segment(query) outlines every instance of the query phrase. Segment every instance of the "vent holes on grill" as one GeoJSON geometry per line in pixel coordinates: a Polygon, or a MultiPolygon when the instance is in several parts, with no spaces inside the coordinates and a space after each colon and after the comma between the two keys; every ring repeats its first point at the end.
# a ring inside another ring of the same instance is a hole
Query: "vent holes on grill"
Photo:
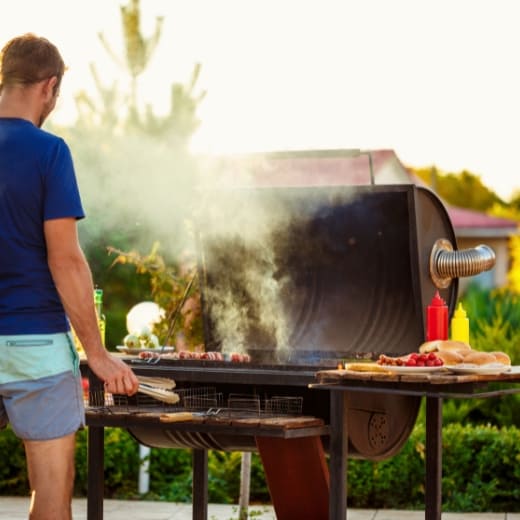
{"type": "Polygon", "coordinates": [[[378,413],[373,413],[370,418],[368,425],[368,435],[369,445],[376,450],[384,449],[388,443],[389,429],[388,419],[386,414],[378,413]]]}

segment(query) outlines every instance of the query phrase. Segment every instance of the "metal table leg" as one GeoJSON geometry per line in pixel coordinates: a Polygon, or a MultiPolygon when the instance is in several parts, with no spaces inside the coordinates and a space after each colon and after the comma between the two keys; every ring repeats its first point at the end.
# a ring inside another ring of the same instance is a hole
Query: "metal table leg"
{"type": "Polygon", "coordinates": [[[347,468],[348,446],[347,411],[347,396],[345,392],[341,391],[330,391],[330,435],[329,454],[330,458],[329,469],[330,478],[329,511],[329,520],[345,520],[347,515],[347,468]]]}
{"type": "Polygon", "coordinates": [[[104,473],[104,427],[88,427],[87,442],[88,473],[87,482],[88,487],[87,494],[87,520],[103,520],[104,473]]]}
{"type": "Polygon", "coordinates": [[[426,397],[426,485],[425,508],[425,520],[441,520],[442,508],[442,398],[432,397],[426,397]]]}
{"type": "Polygon", "coordinates": [[[208,490],[208,454],[206,449],[192,449],[193,471],[193,488],[192,511],[192,516],[193,520],[207,520],[208,490]]]}

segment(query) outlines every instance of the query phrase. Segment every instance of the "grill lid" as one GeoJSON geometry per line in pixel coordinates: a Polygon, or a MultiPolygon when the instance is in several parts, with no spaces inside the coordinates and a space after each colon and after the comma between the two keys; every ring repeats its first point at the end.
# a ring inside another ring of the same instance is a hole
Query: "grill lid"
{"type": "MultiPolygon", "coordinates": [[[[403,354],[417,349],[424,340],[424,310],[435,289],[429,271],[430,253],[435,242],[441,238],[456,244],[453,229],[444,207],[432,193],[412,185],[240,189],[212,192],[198,226],[202,300],[207,350],[248,351],[254,362],[335,365],[340,358],[373,357],[380,353],[403,354]]],[[[457,281],[455,277],[441,293],[452,311],[456,299],[457,281]]]]}

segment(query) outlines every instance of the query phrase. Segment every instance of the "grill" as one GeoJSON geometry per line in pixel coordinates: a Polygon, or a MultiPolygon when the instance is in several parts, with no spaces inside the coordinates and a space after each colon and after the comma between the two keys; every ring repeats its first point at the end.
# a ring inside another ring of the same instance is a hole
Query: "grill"
{"type": "MultiPolygon", "coordinates": [[[[271,496],[279,487],[283,496],[277,501],[273,496],[278,518],[296,518],[294,511],[283,513],[284,504],[298,502],[298,494],[291,493],[272,460],[283,459],[286,445],[261,441],[261,425],[275,419],[303,419],[297,434],[283,433],[282,438],[321,437],[319,449],[330,450],[327,426],[330,422],[331,394],[310,388],[320,370],[335,368],[339,362],[356,359],[376,359],[381,353],[394,356],[416,351],[425,338],[425,310],[436,289],[447,303],[450,316],[456,303],[459,276],[471,276],[494,266],[494,253],[486,246],[458,252],[452,224],[441,201],[429,190],[413,185],[374,185],[297,188],[234,189],[202,194],[204,211],[197,218],[197,243],[200,256],[199,271],[206,350],[223,352],[224,356],[237,352],[251,356],[248,363],[201,360],[129,360],[138,374],[175,379],[181,398],[178,407],[158,410],[169,413],[177,409],[201,414],[198,424],[172,428],[158,422],[128,421],[128,430],[143,445],[164,448],[192,448],[196,450],[261,451],[271,496]],[[188,398],[211,394],[211,399],[195,403],[188,398]]],[[[409,436],[417,417],[421,397],[376,391],[357,394],[347,402],[348,456],[380,461],[397,453],[409,436]]],[[[89,424],[110,424],[109,416],[157,411],[163,404],[138,402],[133,399],[92,408],[89,424]]],[[[325,504],[319,512],[297,518],[320,518],[327,505],[324,497],[325,504]]],[[[317,444],[297,445],[296,450],[315,450],[317,444]]],[[[311,488],[312,501],[302,500],[306,508],[319,499],[311,488]]]]}
{"type": "MultiPolygon", "coordinates": [[[[457,298],[458,274],[468,276],[493,266],[493,252],[485,246],[469,251],[455,251],[456,241],[451,222],[440,200],[431,191],[412,185],[371,186],[348,187],[276,188],[223,190],[208,197],[204,214],[199,216],[198,241],[206,350],[243,352],[250,355],[251,363],[181,360],[162,360],[154,365],[134,360],[134,367],[142,373],[174,378],[181,389],[212,386],[225,403],[233,393],[264,401],[276,396],[301,399],[301,415],[322,418],[326,425],[330,421],[328,396],[308,389],[318,369],[333,368],[342,360],[376,358],[379,354],[398,355],[416,351],[425,338],[425,310],[435,290],[439,290],[452,313],[457,298]]],[[[416,420],[420,397],[373,394],[359,396],[349,410],[349,452],[351,456],[379,460],[396,454],[409,435],[416,420]]],[[[254,437],[177,432],[157,427],[131,427],[130,432],[143,444],[159,447],[201,447],[224,450],[253,450],[257,448],[254,437]]]]}

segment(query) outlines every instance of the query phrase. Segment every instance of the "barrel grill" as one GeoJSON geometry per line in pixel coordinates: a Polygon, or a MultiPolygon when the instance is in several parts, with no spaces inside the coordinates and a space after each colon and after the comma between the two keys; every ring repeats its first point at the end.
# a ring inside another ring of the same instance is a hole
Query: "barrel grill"
{"type": "MultiPolygon", "coordinates": [[[[181,390],[212,387],[224,404],[234,395],[258,397],[261,403],[275,396],[301,399],[301,414],[329,420],[329,394],[308,389],[318,370],[336,367],[339,362],[355,359],[375,359],[382,353],[394,356],[416,351],[425,338],[425,309],[437,289],[446,302],[451,316],[457,300],[458,276],[469,276],[494,266],[494,253],[485,246],[466,252],[457,251],[454,230],[441,200],[430,190],[410,184],[356,186],[224,189],[201,194],[204,210],[197,215],[196,235],[199,255],[199,277],[207,351],[240,352],[250,355],[250,363],[222,361],[162,360],[152,365],[143,363],[138,367],[149,374],[172,377],[181,390]]],[[[349,456],[378,460],[394,455],[408,438],[416,419],[420,402],[419,397],[364,393],[350,400],[348,413],[349,429],[349,456]]],[[[254,437],[230,434],[181,432],[150,425],[129,428],[136,440],[151,447],[194,448],[250,451],[258,449],[254,437]]],[[[328,437],[321,438],[327,450],[328,437]]]]}

